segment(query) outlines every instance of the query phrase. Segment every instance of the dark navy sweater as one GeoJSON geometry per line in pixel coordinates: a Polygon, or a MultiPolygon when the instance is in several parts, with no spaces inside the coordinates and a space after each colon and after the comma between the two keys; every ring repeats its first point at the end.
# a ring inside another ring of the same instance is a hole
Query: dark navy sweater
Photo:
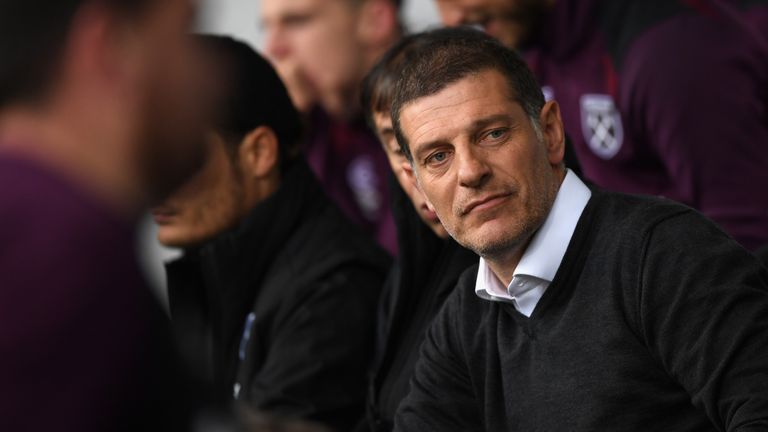
{"type": "Polygon", "coordinates": [[[485,301],[474,295],[477,267],[466,271],[426,338],[408,396],[396,416],[396,430],[403,431],[611,431],[746,431],[768,429],[768,273],[750,253],[695,211],[666,200],[595,192],[581,217],[558,273],[529,319],[509,304],[485,301]]]}

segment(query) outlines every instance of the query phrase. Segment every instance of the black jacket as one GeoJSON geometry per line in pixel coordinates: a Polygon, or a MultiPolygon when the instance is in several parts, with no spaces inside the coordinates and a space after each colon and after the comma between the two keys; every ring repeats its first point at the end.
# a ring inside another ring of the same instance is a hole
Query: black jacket
{"type": "Polygon", "coordinates": [[[477,255],[463,248],[451,239],[445,240],[439,238],[420,218],[410,200],[394,180],[390,188],[392,195],[392,208],[398,233],[399,259],[390,272],[382,294],[377,327],[377,347],[368,390],[367,419],[358,426],[357,431],[392,431],[394,415],[401,401],[405,398],[424,335],[463,271],[478,261],[477,255]]]}
{"type": "Polygon", "coordinates": [[[206,375],[221,400],[240,400],[259,410],[317,421],[339,430],[349,429],[364,408],[366,368],[373,353],[375,307],[389,259],[374,243],[352,226],[327,199],[303,160],[294,164],[285,175],[278,191],[258,206],[236,230],[222,235],[197,251],[188,251],[183,258],[168,265],[170,307],[175,330],[183,348],[190,353],[197,370],[206,375]]]}

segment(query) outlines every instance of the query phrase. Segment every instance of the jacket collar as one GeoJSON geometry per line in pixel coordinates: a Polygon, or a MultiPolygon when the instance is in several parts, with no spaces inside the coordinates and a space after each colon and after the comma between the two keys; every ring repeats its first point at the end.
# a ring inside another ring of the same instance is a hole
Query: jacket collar
{"type": "Polygon", "coordinates": [[[199,262],[196,266],[201,272],[215,351],[221,355],[216,362],[229,362],[226,353],[233,352],[245,316],[252,309],[262,283],[272,267],[275,259],[298,227],[322,208],[327,202],[319,184],[303,159],[292,163],[283,176],[279,189],[272,195],[253,209],[238,227],[219,236],[195,252],[189,251],[182,260],[199,262]]]}

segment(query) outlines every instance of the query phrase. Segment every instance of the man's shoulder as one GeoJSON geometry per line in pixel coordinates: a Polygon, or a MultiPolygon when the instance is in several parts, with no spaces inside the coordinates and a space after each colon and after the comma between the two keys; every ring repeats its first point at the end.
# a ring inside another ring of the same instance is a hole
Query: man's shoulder
{"type": "Polygon", "coordinates": [[[118,216],[62,175],[36,162],[0,155],[0,212],[3,222],[0,232],[0,246],[6,250],[14,249],[18,253],[32,251],[30,262],[39,261],[36,257],[43,257],[43,251],[55,249],[62,262],[82,258],[100,259],[103,252],[107,252],[110,244],[116,242],[132,242],[132,230],[128,223],[119,220],[118,216]]]}
{"type": "Polygon", "coordinates": [[[591,248],[599,259],[607,255],[615,257],[617,253],[631,249],[641,253],[648,248],[657,249],[671,248],[675,249],[682,247],[682,243],[714,244],[729,243],[737,244],[718,225],[696,210],[671,200],[657,197],[606,192],[599,192],[593,195],[592,212],[586,212],[581,223],[582,229],[591,232],[591,248]]]}
{"type": "Polygon", "coordinates": [[[319,207],[316,213],[307,216],[287,241],[281,255],[285,260],[306,266],[331,266],[342,264],[365,267],[378,274],[383,278],[391,264],[391,258],[378,246],[376,242],[345,217],[327,198],[325,204],[319,207]]]}
{"type": "Polygon", "coordinates": [[[270,296],[274,290],[275,298],[283,298],[287,295],[299,298],[309,296],[342,296],[351,300],[369,302],[377,299],[391,264],[391,259],[374,241],[358,230],[337,211],[329,205],[302,221],[277,254],[264,281],[262,295],[270,296]]]}
{"type": "Polygon", "coordinates": [[[693,209],[682,204],[665,198],[645,195],[639,195],[593,190],[593,198],[588,206],[592,208],[587,217],[600,224],[600,230],[607,230],[616,229],[621,231],[644,229],[655,225],[665,220],[682,214],[695,213],[693,209]]]}

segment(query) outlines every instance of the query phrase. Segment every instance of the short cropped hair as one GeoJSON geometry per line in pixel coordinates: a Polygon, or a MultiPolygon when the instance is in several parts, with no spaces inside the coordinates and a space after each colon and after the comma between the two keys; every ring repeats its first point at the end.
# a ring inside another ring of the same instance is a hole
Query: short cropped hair
{"type": "Polygon", "coordinates": [[[150,4],[155,4],[155,0],[0,0],[0,108],[11,103],[37,101],[46,95],[59,68],[62,52],[76,14],[85,4],[102,4],[117,14],[129,17],[140,15],[150,4]]]}
{"type": "Polygon", "coordinates": [[[409,63],[414,52],[418,51],[419,44],[425,42],[421,34],[412,34],[404,37],[388,50],[369,72],[363,81],[361,92],[361,103],[365,118],[370,128],[375,129],[374,114],[379,113],[385,113],[389,114],[397,81],[401,74],[401,70],[405,64],[409,63]]]}
{"type": "Polygon", "coordinates": [[[212,61],[223,88],[218,102],[214,108],[214,128],[223,138],[233,153],[247,134],[261,126],[269,127],[275,134],[278,140],[280,165],[281,169],[294,159],[298,152],[297,148],[302,135],[302,123],[300,115],[293,103],[284,84],[271,64],[247,44],[226,36],[196,35],[207,59],[212,61]]]}
{"type": "Polygon", "coordinates": [[[519,55],[484,33],[468,27],[438,29],[424,33],[419,37],[424,39],[411,54],[408,61],[402,68],[392,98],[391,115],[397,140],[409,161],[413,161],[407,140],[402,131],[400,120],[400,114],[406,105],[418,99],[438,93],[448,86],[470,76],[489,70],[497,70],[507,79],[509,96],[516,102],[520,104],[527,115],[536,125],[545,101],[541,88],[533,74],[519,55]]]}

